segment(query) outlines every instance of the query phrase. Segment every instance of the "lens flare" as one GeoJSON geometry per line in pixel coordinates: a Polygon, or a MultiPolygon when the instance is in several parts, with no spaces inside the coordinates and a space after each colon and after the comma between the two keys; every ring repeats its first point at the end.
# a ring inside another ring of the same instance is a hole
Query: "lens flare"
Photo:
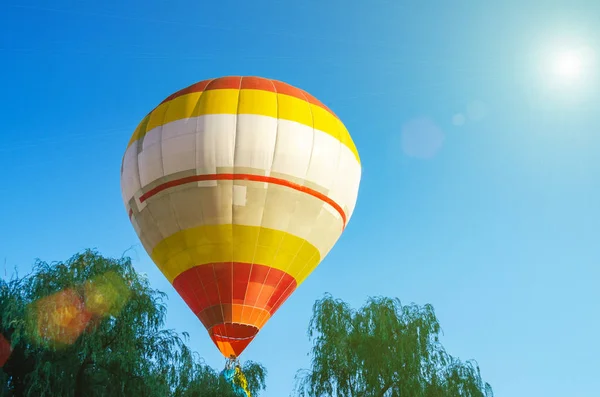
{"type": "Polygon", "coordinates": [[[10,343],[8,341],[4,336],[0,334],[0,368],[1,368],[5,365],[9,358],[12,352],[12,348],[10,343]]]}
{"type": "Polygon", "coordinates": [[[41,299],[34,303],[37,336],[42,343],[46,343],[58,348],[62,345],[71,345],[77,340],[86,327],[92,316],[90,312],[86,310],[83,301],[77,292],[71,289],[67,289],[47,297],[41,299]]]}
{"type": "Polygon", "coordinates": [[[126,303],[131,292],[126,283],[119,275],[113,272],[108,272],[104,274],[86,282],[84,285],[84,300],[86,309],[93,314],[101,317],[118,315],[126,303]]]}
{"type": "Polygon", "coordinates": [[[444,140],[444,133],[433,121],[427,118],[418,118],[408,122],[403,125],[401,133],[402,144],[402,148],[405,154],[411,157],[423,159],[428,159],[434,157],[442,147],[444,140]]]}

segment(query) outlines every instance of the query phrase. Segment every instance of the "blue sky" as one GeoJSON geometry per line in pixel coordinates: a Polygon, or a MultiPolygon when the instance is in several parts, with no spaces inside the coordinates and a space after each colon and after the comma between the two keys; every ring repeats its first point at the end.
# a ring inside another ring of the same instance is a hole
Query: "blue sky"
{"type": "Polygon", "coordinates": [[[35,259],[61,260],[92,246],[105,255],[119,256],[129,247],[137,268],[149,275],[153,286],[169,293],[168,326],[191,333],[191,345],[217,370],[225,363],[200,324],[147,257],[128,221],[120,196],[119,165],[129,137],[141,118],[167,95],[194,82],[224,74],[258,75],[282,80],[311,92],[340,116],[353,136],[363,161],[363,176],[356,212],[342,238],[321,265],[275,315],[241,357],[263,363],[269,370],[267,397],[282,397],[291,392],[295,370],[309,366],[306,330],[313,302],[327,291],[357,307],[372,295],[395,296],[404,302],[433,303],[444,330],[443,342],[450,353],[464,359],[475,358],[498,396],[596,396],[600,290],[600,243],[600,159],[600,90],[590,66],[579,84],[560,84],[548,77],[546,55],[563,46],[578,48],[585,44],[600,57],[600,3],[568,1],[445,2],[321,1],[200,1],[134,0],[126,1],[8,0],[0,3],[1,141],[0,261],[6,258],[7,275],[15,267],[26,273],[35,259]]]}

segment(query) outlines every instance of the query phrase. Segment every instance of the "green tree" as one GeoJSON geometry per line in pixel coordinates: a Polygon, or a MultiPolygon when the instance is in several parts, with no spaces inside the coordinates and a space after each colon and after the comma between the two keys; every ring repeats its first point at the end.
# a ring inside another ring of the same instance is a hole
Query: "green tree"
{"type": "MultiPolygon", "coordinates": [[[[232,389],[219,375],[185,345],[186,335],[180,336],[172,330],[163,329],[166,313],[165,294],[150,287],[148,280],[136,273],[129,258],[110,259],[88,250],[66,261],[50,264],[37,260],[31,275],[0,282],[0,334],[10,342],[12,350],[7,362],[0,371],[0,381],[3,386],[2,395],[14,397],[45,396],[111,396],[120,395],[173,397],[235,396],[232,389]]],[[[265,386],[266,370],[259,364],[248,362],[245,367],[250,389],[256,396],[265,386]]]]}
{"type": "Polygon", "coordinates": [[[455,396],[474,397],[493,396],[491,386],[481,380],[479,368],[474,361],[462,362],[446,353],[439,340],[440,326],[431,305],[420,306],[414,305],[403,306],[398,299],[372,298],[359,310],[353,310],[344,302],[327,295],[315,303],[309,327],[309,337],[313,343],[311,369],[297,372],[296,390],[300,396],[389,397],[451,397],[455,396]]]}

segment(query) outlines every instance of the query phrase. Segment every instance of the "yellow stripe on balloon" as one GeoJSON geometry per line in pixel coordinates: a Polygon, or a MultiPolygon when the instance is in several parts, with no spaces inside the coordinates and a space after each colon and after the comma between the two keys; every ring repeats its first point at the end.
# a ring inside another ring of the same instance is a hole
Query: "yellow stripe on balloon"
{"type": "Polygon", "coordinates": [[[207,263],[232,262],[255,263],[278,269],[287,273],[295,279],[299,286],[321,261],[321,254],[317,248],[304,239],[282,231],[255,226],[225,224],[223,225],[205,225],[180,231],[159,242],[152,252],[151,257],[165,276],[171,283],[181,273],[193,267],[207,263]]]}
{"type": "Polygon", "coordinates": [[[146,118],[142,122],[135,131],[129,143],[128,147],[135,141],[145,136],[148,131],[174,121],[210,114],[255,114],[293,121],[322,131],[332,136],[349,148],[360,164],[358,152],[347,129],[341,121],[326,110],[319,106],[289,95],[254,89],[217,89],[207,91],[191,93],[177,97],[160,105],[146,118]]]}

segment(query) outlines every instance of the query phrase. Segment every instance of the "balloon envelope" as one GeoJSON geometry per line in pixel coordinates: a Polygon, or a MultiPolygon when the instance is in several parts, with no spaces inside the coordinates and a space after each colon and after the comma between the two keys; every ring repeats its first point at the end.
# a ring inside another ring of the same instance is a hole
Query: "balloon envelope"
{"type": "Polygon", "coordinates": [[[325,257],[340,236],[353,212],[357,198],[361,173],[360,159],[356,148],[346,128],[334,113],[307,92],[278,81],[257,77],[233,77],[229,76],[200,82],[183,89],[168,97],[145,117],[134,132],[123,159],[121,174],[122,196],[132,224],[148,254],[206,328],[213,341],[225,357],[239,356],[274,313],[325,257]]]}

